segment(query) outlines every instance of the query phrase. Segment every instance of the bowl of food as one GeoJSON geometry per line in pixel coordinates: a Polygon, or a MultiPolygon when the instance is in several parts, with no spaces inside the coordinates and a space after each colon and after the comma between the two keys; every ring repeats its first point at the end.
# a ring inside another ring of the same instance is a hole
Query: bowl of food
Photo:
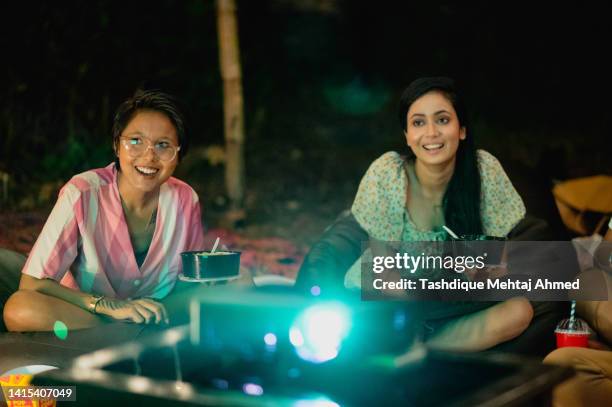
{"type": "Polygon", "coordinates": [[[241,252],[224,250],[214,251],[190,251],[181,253],[182,268],[182,272],[179,276],[179,280],[190,282],[202,282],[223,281],[235,279],[239,278],[240,260],[241,252]]]}

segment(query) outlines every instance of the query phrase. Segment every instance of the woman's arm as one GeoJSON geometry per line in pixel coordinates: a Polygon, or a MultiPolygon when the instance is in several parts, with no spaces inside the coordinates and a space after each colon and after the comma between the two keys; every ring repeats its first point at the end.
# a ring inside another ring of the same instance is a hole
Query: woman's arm
{"type": "Polygon", "coordinates": [[[99,300],[96,305],[97,296],[65,287],[51,279],[40,279],[23,274],[20,283],[20,290],[29,290],[38,292],[45,295],[57,298],[76,306],[84,310],[92,312],[99,315],[104,315],[119,320],[126,320],[137,323],[147,323],[155,321],[155,323],[165,322],[169,323],[167,312],[162,304],[150,299],[145,298],[134,300],[123,300],[104,297],[99,300]]]}
{"type": "Polygon", "coordinates": [[[62,286],[57,281],[47,278],[41,279],[30,276],[26,274],[22,274],[19,287],[20,290],[30,290],[61,299],[67,302],[85,310],[88,310],[88,306],[93,298],[93,295],[89,294],[62,286]]]}

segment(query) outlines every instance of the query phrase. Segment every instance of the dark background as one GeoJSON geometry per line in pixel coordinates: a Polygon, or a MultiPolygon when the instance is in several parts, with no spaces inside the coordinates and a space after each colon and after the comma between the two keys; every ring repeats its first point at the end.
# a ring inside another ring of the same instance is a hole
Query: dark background
{"type": "MultiPolygon", "coordinates": [[[[602,9],[586,3],[543,5],[506,2],[460,5],[443,2],[238,0],[238,14],[245,107],[248,232],[253,235],[279,235],[310,243],[343,208],[349,207],[361,176],[376,157],[391,149],[405,148],[396,115],[396,105],[403,87],[418,76],[445,75],[455,77],[465,94],[473,123],[467,133],[477,138],[478,145],[498,157],[520,190],[540,190],[542,194],[523,192],[529,211],[551,213],[550,200],[543,199],[554,180],[612,172],[610,156],[610,16],[602,9]]],[[[28,2],[5,4],[1,11],[0,170],[11,176],[9,197],[1,205],[3,213],[48,212],[62,183],[78,172],[108,164],[112,159],[110,130],[114,108],[140,86],[161,88],[178,96],[189,106],[193,149],[176,173],[196,188],[204,204],[205,222],[214,227],[227,205],[223,189],[223,167],[208,160],[209,146],[223,144],[222,84],[219,73],[215,5],[212,0],[128,2],[95,0],[76,2],[28,2]]]]}

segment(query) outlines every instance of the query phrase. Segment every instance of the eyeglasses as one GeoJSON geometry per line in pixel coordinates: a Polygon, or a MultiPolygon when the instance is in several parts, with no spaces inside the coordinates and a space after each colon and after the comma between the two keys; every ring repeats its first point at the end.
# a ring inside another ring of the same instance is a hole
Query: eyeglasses
{"type": "Polygon", "coordinates": [[[149,148],[152,148],[154,152],[161,161],[172,161],[181,147],[179,146],[175,146],[166,141],[160,141],[153,145],[152,142],[147,139],[139,137],[126,137],[121,139],[121,143],[131,158],[135,158],[144,155],[149,148]]]}

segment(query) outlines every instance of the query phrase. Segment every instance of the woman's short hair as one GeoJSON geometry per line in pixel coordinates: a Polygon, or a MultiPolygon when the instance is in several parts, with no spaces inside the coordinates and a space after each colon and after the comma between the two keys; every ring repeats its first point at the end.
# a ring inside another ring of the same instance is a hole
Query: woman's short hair
{"type": "Polygon", "coordinates": [[[134,116],[141,111],[154,111],[164,114],[171,122],[176,130],[179,144],[181,148],[178,153],[179,162],[184,157],[188,150],[189,146],[185,118],[180,108],[180,104],[177,99],[170,95],[158,90],[137,90],[132,96],[120,104],[115,114],[112,129],[113,146],[116,150],[119,145],[119,141],[122,133],[134,116]]]}

